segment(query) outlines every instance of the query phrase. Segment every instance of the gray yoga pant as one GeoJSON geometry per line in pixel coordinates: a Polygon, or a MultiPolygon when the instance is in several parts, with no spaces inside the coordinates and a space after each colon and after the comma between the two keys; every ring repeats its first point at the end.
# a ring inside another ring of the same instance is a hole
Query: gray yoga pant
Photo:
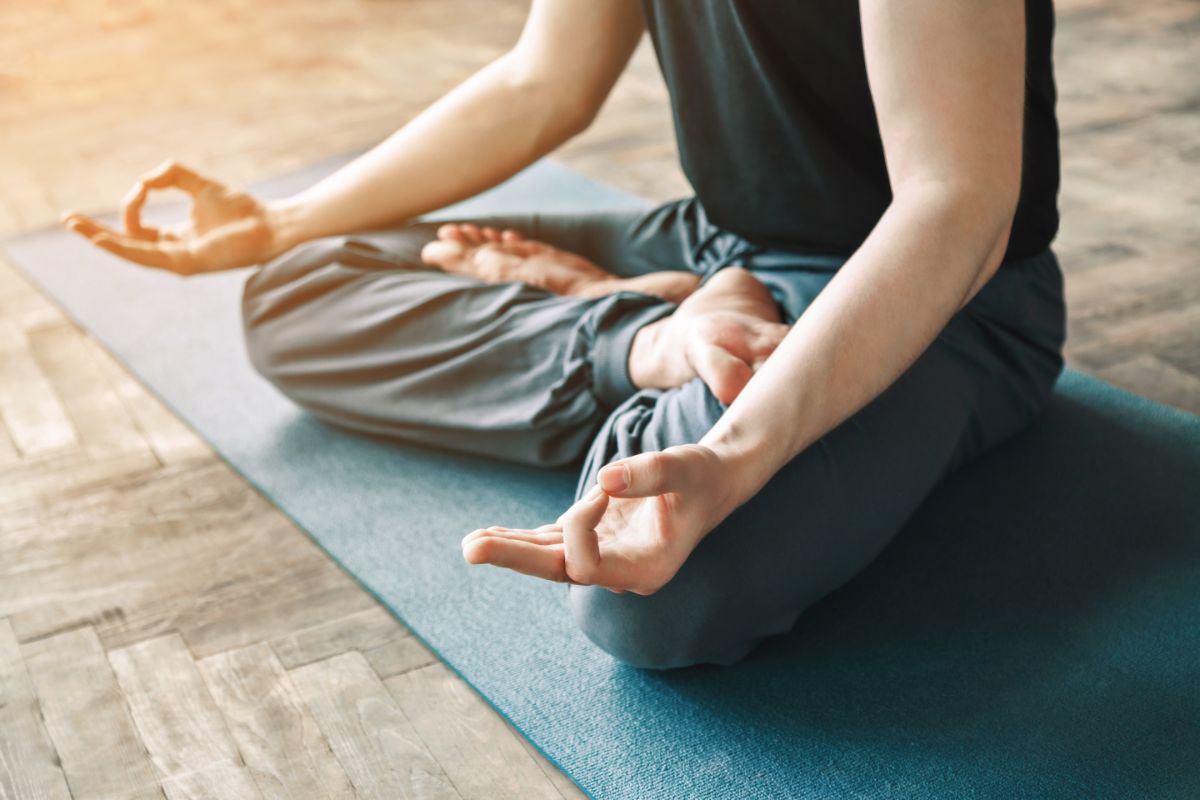
{"type": "MultiPolygon", "coordinates": [[[[330,423],[360,432],[546,467],[582,462],[579,493],[593,484],[599,467],[619,458],[699,440],[724,410],[699,379],[669,391],[636,390],[627,377],[627,352],[638,328],[673,311],[671,303],[637,293],[621,293],[598,299],[563,298],[521,283],[491,284],[422,267],[418,254],[437,228],[424,222],[398,230],[319,240],[299,247],[261,268],[246,284],[243,308],[247,348],[255,367],[287,396],[330,423]]],[[[807,607],[851,578],[875,557],[945,474],[1027,426],[1045,403],[1060,369],[1064,324],[1061,276],[1054,254],[1049,252],[1005,265],[903,376],[880,397],[792,460],[760,492],[706,537],[673,580],[654,595],[615,594],[597,587],[569,586],[569,605],[580,627],[596,644],[624,662],[655,668],[737,661],[765,638],[788,630],[807,607]]],[[[686,270],[708,276],[730,265],[744,266],[773,291],[786,323],[797,319],[831,278],[842,260],[764,250],[712,226],[694,198],[645,211],[575,215],[527,215],[470,220],[478,224],[512,228],[578,254],[623,277],[661,270],[686,270]]]]}

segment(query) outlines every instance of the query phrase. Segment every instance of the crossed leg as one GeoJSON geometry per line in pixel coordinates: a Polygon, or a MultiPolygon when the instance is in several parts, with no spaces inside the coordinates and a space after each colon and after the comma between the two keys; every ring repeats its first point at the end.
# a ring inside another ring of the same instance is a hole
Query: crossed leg
{"type": "MultiPolygon", "coordinates": [[[[473,276],[422,269],[421,250],[439,238],[429,226],[325,241],[306,246],[265,267],[248,282],[244,303],[247,343],[254,365],[283,392],[330,422],[363,431],[544,466],[569,463],[588,453],[580,488],[590,487],[600,466],[619,458],[699,440],[725,408],[705,382],[694,378],[675,388],[638,390],[628,372],[633,340],[676,309],[658,297],[623,290],[600,298],[556,295],[526,282],[485,283],[473,276]]],[[[673,580],[653,596],[616,595],[595,587],[571,586],[569,604],[581,628],[598,645],[626,663],[658,668],[739,660],[762,638],[789,629],[805,608],[864,568],[945,473],[1029,423],[1044,400],[1060,367],[1061,295],[1057,266],[1050,255],[1024,267],[1007,267],[884,395],[788,464],[764,489],[704,540],[673,580]],[[994,320],[1021,320],[1020,330],[994,320]]],[[[530,231],[550,246],[580,255],[595,265],[618,265],[617,279],[637,277],[687,263],[692,231],[675,208],[647,214],[570,223],[549,231],[535,219],[491,221],[491,227],[530,231]]],[[[808,286],[792,294],[806,301],[786,311],[794,319],[829,276],[799,272],[795,277],[768,277],[808,286]]],[[[726,270],[722,273],[742,283],[738,270],[726,270]]]]}
{"type": "MultiPolygon", "coordinates": [[[[625,663],[656,669],[739,661],[762,639],[790,630],[807,608],[863,570],[890,541],[921,502],[949,472],[1027,426],[1044,403],[1061,366],[1062,308],[1058,271],[1051,255],[1003,271],[894,385],[872,403],[785,465],[756,496],[716,527],[689,556],[671,580],[654,594],[614,593],[596,586],[569,585],[569,606],[579,626],[593,642],[625,663]]],[[[692,380],[677,389],[642,391],[614,410],[595,439],[577,488],[580,498],[595,484],[599,469],[615,460],[698,441],[724,412],[724,407],[699,380],[692,380]]],[[[470,547],[501,554],[505,549],[487,538],[526,538],[532,532],[495,528],[478,531],[467,539],[470,547]]],[[[786,279],[798,284],[794,296],[813,298],[830,276],[799,273],[786,279]]],[[[550,524],[525,541],[547,548],[562,547],[562,527],[550,524]]]]}
{"type": "Polygon", "coordinates": [[[461,263],[453,272],[433,268],[421,255],[446,242],[431,224],[307,243],[263,267],[246,284],[243,302],[245,337],[252,364],[287,396],[329,422],[355,430],[547,467],[579,461],[608,412],[642,386],[671,386],[702,372],[726,398],[741,388],[753,367],[784,333],[774,302],[755,281],[721,279],[686,297],[678,316],[695,336],[665,335],[652,325],[677,309],[659,296],[624,289],[622,282],[667,272],[700,283],[688,260],[696,237],[687,204],[674,204],[647,212],[626,212],[579,217],[533,215],[475,221],[460,228],[529,231],[542,248],[590,263],[590,282],[603,282],[611,292],[594,296],[554,295],[540,284],[553,281],[554,270],[529,270],[521,282],[497,274],[484,281],[461,263]],[[629,360],[635,339],[643,330],[636,360],[629,360]]]}

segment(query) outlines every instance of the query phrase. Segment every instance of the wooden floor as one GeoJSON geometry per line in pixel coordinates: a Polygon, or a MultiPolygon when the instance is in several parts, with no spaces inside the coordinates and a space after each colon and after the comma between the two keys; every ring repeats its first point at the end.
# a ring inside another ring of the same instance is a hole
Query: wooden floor
{"type": "MultiPolygon", "coordinates": [[[[0,798],[256,797],[323,798],[570,798],[579,792],[333,564],[272,505],[252,490],[103,351],[7,265],[0,267],[0,798]]],[[[110,209],[136,174],[171,155],[239,184],[377,141],[514,39],[525,9],[519,0],[9,0],[0,6],[0,236],[51,224],[61,208],[110,209]]],[[[1064,154],[1063,228],[1058,247],[1068,274],[1071,364],[1151,397],[1200,412],[1200,5],[1194,0],[1069,0],[1061,4],[1058,48],[1064,154]]],[[[565,148],[560,160],[586,173],[657,199],[688,191],[675,163],[669,116],[651,52],[643,48],[594,129],[565,148]]]]}

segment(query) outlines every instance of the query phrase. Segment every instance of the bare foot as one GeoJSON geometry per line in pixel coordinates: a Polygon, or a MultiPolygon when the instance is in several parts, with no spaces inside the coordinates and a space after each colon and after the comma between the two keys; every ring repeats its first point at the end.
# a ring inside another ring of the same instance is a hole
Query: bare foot
{"type": "Polygon", "coordinates": [[[639,388],[673,388],[699,376],[722,403],[730,404],[770,354],[775,350],[790,328],[781,322],[778,307],[768,289],[744,268],[731,267],[722,270],[685,300],[673,314],[643,328],[637,333],[630,351],[628,365],[631,381],[639,388]]]}
{"type": "Polygon", "coordinates": [[[451,273],[470,275],[486,282],[524,282],[561,295],[581,297],[598,297],[621,291],[633,291],[656,296],[678,303],[693,292],[701,279],[697,274],[679,271],[664,271],[626,279],[618,278],[585,258],[540,241],[528,239],[515,230],[454,223],[441,226],[438,230],[438,238],[424,246],[421,256],[425,263],[451,273]]]}

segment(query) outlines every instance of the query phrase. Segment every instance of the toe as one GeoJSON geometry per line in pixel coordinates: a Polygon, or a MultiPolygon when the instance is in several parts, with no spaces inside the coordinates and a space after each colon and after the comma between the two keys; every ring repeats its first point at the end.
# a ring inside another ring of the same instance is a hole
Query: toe
{"type": "Polygon", "coordinates": [[[477,245],[484,242],[484,237],[482,232],[477,225],[470,223],[464,223],[459,226],[462,232],[464,242],[473,245],[477,245]]]}
{"type": "Polygon", "coordinates": [[[440,226],[437,230],[437,237],[442,240],[448,241],[463,242],[463,237],[462,231],[460,225],[456,223],[449,223],[440,226]]]}
{"type": "Polygon", "coordinates": [[[506,242],[514,242],[522,240],[524,237],[520,232],[513,229],[505,229],[501,235],[502,240],[506,242]]]}
{"type": "Polygon", "coordinates": [[[430,242],[423,247],[421,253],[421,258],[424,263],[446,270],[450,270],[458,266],[463,260],[466,250],[463,244],[455,240],[438,239],[430,242]]]}
{"type": "Polygon", "coordinates": [[[494,243],[501,241],[501,233],[492,227],[488,226],[481,229],[482,236],[486,241],[494,243]]]}

